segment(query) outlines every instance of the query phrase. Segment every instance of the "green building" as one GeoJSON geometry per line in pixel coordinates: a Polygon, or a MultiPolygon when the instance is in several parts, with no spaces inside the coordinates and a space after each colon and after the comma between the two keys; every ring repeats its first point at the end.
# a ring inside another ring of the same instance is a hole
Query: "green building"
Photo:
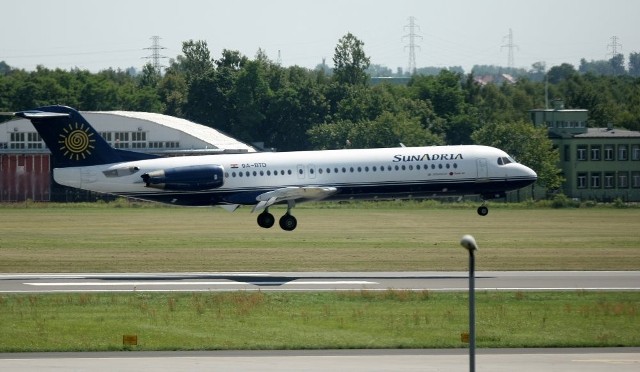
{"type": "Polygon", "coordinates": [[[587,128],[588,111],[583,109],[564,109],[562,102],[556,101],[553,109],[540,109],[530,110],[531,119],[536,126],[545,125],[548,129],[549,137],[560,152],[560,167],[565,181],[562,187],[563,193],[569,197],[584,200],[609,201],[619,198],[624,201],[640,202],[640,132],[616,129],[611,126],[607,128],[587,128]]]}

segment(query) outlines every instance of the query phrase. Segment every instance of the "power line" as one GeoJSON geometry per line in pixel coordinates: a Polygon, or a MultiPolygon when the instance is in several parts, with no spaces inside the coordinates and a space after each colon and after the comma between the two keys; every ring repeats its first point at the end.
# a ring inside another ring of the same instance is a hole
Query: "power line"
{"type": "Polygon", "coordinates": [[[503,43],[505,38],[507,39],[507,43],[501,46],[501,51],[503,47],[508,49],[508,64],[507,64],[509,68],[514,68],[515,63],[514,62],[514,49],[519,49],[519,48],[513,41],[513,33],[511,27],[509,30],[509,34],[503,37],[503,43]]]}
{"type": "Polygon", "coordinates": [[[402,39],[409,38],[409,45],[405,46],[405,50],[409,47],[409,53],[408,70],[407,70],[410,74],[414,74],[416,70],[415,49],[420,49],[420,46],[416,46],[416,39],[422,40],[422,36],[418,35],[415,30],[420,31],[420,27],[417,25],[415,23],[416,18],[412,16],[408,18],[409,24],[403,27],[405,30],[409,29],[409,33],[403,36],[402,39]]]}
{"type": "Polygon", "coordinates": [[[152,65],[155,71],[159,74],[161,74],[161,68],[166,66],[160,65],[160,59],[164,59],[169,58],[160,54],[160,50],[167,48],[160,46],[159,41],[161,38],[158,36],[153,36],[150,38],[152,41],[152,46],[144,49],[153,51],[151,56],[144,57],[145,59],[149,59],[152,61],[152,65]]]}

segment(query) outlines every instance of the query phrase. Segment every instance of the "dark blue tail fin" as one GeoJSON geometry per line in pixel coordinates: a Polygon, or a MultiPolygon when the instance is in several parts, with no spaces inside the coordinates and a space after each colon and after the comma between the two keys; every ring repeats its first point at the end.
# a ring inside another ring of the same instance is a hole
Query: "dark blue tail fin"
{"type": "Polygon", "coordinates": [[[22,117],[30,120],[52,154],[53,166],[58,168],[107,164],[125,161],[155,158],[157,156],[115,149],[110,146],[95,130],[78,111],[66,106],[47,106],[28,111],[16,112],[15,116],[22,117]]]}

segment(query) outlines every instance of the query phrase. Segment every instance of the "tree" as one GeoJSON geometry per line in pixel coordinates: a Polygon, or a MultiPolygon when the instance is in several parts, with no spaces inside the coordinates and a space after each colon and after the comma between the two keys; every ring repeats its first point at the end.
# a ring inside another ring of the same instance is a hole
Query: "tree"
{"type": "Polygon", "coordinates": [[[310,141],[316,149],[366,148],[397,147],[402,143],[407,146],[420,146],[439,145],[443,144],[442,139],[423,128],[418,119],[409,117],[405,114],[396,114],[385,112],[374,120],[366,120],[357,122],[343,121],[332,123],[326,123],[315,126],[308,131],[310,141]]]}
{"type": "Polygon", "coordinates": [[[414,94],[416,98],[430,101],[433,106],[436,115],[445,118],[453,116],[461,113],[463,108],[465,98],[465,94],[462,89],[462,77],[460,74],[451,72],[446,70],[441,70],[437,76],[414,76],[409,83],[409,88],[414,94]]]}
{"type": "Polygon", "coordinates": [[[182,52],[183,50],[184,57],[181,62],[187,77],[187,81],[190,81],[200,76],[206,75],[214,69],[213,62],[210,56],[210,53],[206,41],[196,41],[190,40],[183,43],[182,52]]]}
{"type": "Polygon", "coordinates": [[[549,83],[554,84],[558,83],[563,80],[565,80],[569,78],[577,73],[573,65],[566,63],[564,63],[559,66],[555,66],[550,69],[548,73],[548,77],[549,83]]]}
{"type": "Polygon", "coordinates": [[[340,39],[336,47],[333,59],[334,65],[334,76],[337,81],[345,84],[354,85],[362,85],[366,84],[368,77],[366,71],[369,67],[370,63],[370,59],[366,55],[363,48],[364,43],[350,33],[340,39]]]}
{"type": "Polygon", "coordinates": [[[616,54],[616,55],[612,57],[609,61],[610,66],[611,64],[612,74],[615,75],[623,75],[626,73],[624,59],[624,55],[622,54],[616,54]]]}
{"type": "Polygon", "coordinates": [[[640,77],[640,53],[634,52],[636,53],[630,53],[629,58],[629,75],[633,76],[634,77],[640,77]]]}
{"type": "Polygon", "coordinates": [[[563,181],[558,167],[559,159],[559,151],[553,148],[553,144],[548,137],[546,128],[536,128],[530,123],[523,121],[509,123],[503,122],[495,122],[485,125],[472,134],[472,139],[478,144],[496,147],[505,151],[511,155],[519,162],[532,168],[538,175],[538,182],[551,190],[558,189],[563,181]]]}
{"type": "Polygon", "coordinates": [[[233,100],[236,104],[234,116],[237,120],[233,124],[231,132],[241,140],[248,142],[264,141],[268,131],[264,129],[265,114],[267,103],[271,94],[267,81],[266,74],[263,63],[259,61],[248,61],[238,73],[234,88],[231,92],[233,100]]]}

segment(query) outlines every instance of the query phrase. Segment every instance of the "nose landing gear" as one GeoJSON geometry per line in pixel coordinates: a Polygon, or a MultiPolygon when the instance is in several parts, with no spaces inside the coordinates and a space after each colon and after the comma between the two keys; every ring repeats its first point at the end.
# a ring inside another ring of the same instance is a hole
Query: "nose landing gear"
{"type": "Polygon", "coordinates": [[[487,206],[483,205],[479,207],[478,206],[477,213],[481,216],[486,216],[489,212],[489,210],[487,206]]]}

